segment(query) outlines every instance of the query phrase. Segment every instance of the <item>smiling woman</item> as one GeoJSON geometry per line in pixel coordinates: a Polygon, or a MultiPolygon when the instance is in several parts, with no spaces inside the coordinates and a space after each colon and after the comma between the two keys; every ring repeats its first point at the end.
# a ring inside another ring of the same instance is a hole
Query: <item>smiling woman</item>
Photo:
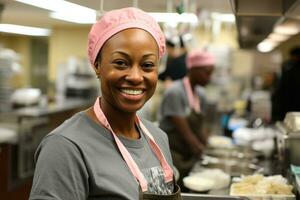
{"type": "Polygon", "coordinates": [[[120,33],[115,35],[105,43],[101,52],[101,59],[96,61],[95,69],[97,74],[100,76],[101,84],[101,88],[103,96],[103,109],[108,109],[108,106],[112,106],[122,112],[137,112],[153,94],[155,90],[157,79],[157,74],[158,60],[159,58],[157,44],[151,35],[147,32],[141,29],[126,29],[120,33]]]}
{"type": "Polygon", "coordinates": [[[37,151],[35,158],[37,162],[30,199],[62,199],[66,200],[99,199],[181,199],[180,190],[174,181],[173,166],[166,134],[152,123],[138,117],[136,113],[149,99],[155,91],[158,75],[158,63],[165,50],[165,43],[164,36],[155,20],[143,11],[135,8],[126,8],[108,12],[93,26],[89,34],[88,52],[90,61],[101,84],[101,96],[96,99],[94,106],[85,111],[76,114],[44,138],[37,151]]]}

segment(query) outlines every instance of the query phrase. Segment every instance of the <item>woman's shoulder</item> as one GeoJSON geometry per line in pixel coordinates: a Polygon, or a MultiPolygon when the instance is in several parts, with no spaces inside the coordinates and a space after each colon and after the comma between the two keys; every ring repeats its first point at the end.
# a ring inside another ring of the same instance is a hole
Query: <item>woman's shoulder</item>
{"type": "Polygon", "coordinates": [[[54,133],[59,135],[66,136],[71,132],[73,133],[80,132],[90,126],[92,122],[89,120],[87,115],[82,111],[75,114],[71,117],[63,122],[63,123],[53,130],[50,134],[54,134],[54,133]]]}
{"type": "Polygon", "coordinates": [[[182,80],[180,79],[181,80],[177,80],[171,83],[171,85],[165,90],[164,95],[165,98],[169,98],[171,96],[175,98],[175,97],[177,98],[183,96],[185,96],[185,92],[182,80]]]}
{"type": "Polygon", "coordinates": [[[84,120],[81,112],[74,114],[73,116],[66,120],[60,125],[57,127],[44,137],[41,143],[42,144],[44,145],[50,143],[57,143],[59,146],[59,144],[68,143],[73,140],[69,140],[69,136],[72,132],[73,135],[83,130],[85,126],[84,120]]]}
{"type": "Polygon", "coordinates": [[[105,132],[106,130],[102,127],[97,124],[91,119],[86,115],[84,111],[75,114],[70,118],[68,119],[55,129],[47,135],[44,139],[46,139],[51,136],[52,137],[62,137],[74,143],[82,143],[87,142],[91,140],[94,140],[96,136],[98,140],[98,138],[101,132],[105,132]]]}
{"type": "Polygon", "coordinates": [[[183,83],[182,79],[178,79],[178,80],[173,81],[170,86],[165,90],[168,91],[183,91],[181,90],[185,87],[183,87],[183,83]]]}

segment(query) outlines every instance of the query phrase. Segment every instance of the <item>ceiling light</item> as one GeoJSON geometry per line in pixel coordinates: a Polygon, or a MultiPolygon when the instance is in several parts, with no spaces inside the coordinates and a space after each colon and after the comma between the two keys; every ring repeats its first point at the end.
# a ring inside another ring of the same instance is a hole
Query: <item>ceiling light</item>
{"type": "Polygon", "coordinates": [[[53,11],[58,11],[56,10],[61,9],[63,8],[58,6],[60,5],[58,5],[56,0],[49,1],[45,0],[15,0],[17,1],[25,4],[29,4],[29,5],[45,9],[53,11]]]}
{"type": "Polygon", "coordinates": [[[16,1],[34,6],[52,11],[57,12],[64,12],[71,11],[74,13],[80,14],[80,12],[97,12],[94,10],[77,4],[62,0],[16,0],[16,1]]]}
{"type": "Polygon", "coordinates": [[[158,13],[150,12],[152,13],[148,13],[158,22],[171,23],[169,24],[176,23],[187,23],[196,24],[198,23],[198,19],[196,15],[192,13],[184,13],[180,14],[176,13],[158,13]]]}
{"type": "Polygon", "coordinates": [[[289,35],[294,35],[298,33],[299,33],[300,29],[298,26],[288,25],[278,25],[280,26],[276,26],[274,30],[275,33],[289,35]]]}
{"type": "Polygon", "coordinates": [[[268,39],[266,39],[264,40],[257,45],[258,52],[259,51],[264,53],[272,51],[278,44],[279,43],[268,39]]]}
{"type": "Polygon", "coordinates": [[[270,39],[274,41],[281,42],[285,41],[286,40],[291,36],[289,35],[275,33],[271,33],[268,37],[270,39]]]}
{"type": "Polygon", "coordinates": [[[76,13],[57,12],[51,12],[50,15],[50,17],[61,20],[75,23],[86,24],[92,24],[96,22],[96,12],[94,13],[87,13],[83,14],[81,13],[80,15],[76,13]]]}
{"type": "Polygon", "coordinates": [[[52,1],[46,0],[16,0],[16,1],[34,6],[52,11],[54,13],[50,13],[50,17],[57,19],[76,23],[91,24],[95,22],[96,20],[96,10],[76,4],[69,2],[61,0],[50,0],[52,1]]]}
{"type": "MultiPolygon", "coordinates": [[[[34,6],[55,12],[50,14],[51,17],[57,19],[78,23],[94,23],[96,20],[96,10],[92,9],[69,2],[61,0],[16,0],[16,1],[34,6]],[[71,13],[67,11],[73,12],[71,13]]],[[[176,13],[148,13],[151,15],[159,22],[164,22],[172,24],[183,23],[187,23],[196,24],[198,23],[198,19],[196,15],[192,13],[184,13],[180,14],[176,13]]]]}
{"type": "Polygon", "coordinates": [[[0,32],[12,33],[25,35],[36,36],[49,36],[51,32],[49,29],[39,28],[35,27],[23,26],[11,24],[0,24],[0,32]]]}
{"type": "Polygon", "coordinates": [[[234,23],[235,21],[235,16],[232,14],[230,14],[218,13],[215,12],[211,14],[212,18],[213,19],[217,21],[226,22],[234,23]]]}

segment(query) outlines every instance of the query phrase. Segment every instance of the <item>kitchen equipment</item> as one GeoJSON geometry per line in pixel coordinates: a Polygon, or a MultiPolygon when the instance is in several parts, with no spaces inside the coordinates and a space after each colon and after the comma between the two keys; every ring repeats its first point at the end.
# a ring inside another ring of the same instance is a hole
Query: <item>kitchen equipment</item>
{"type": "Polygon", "coordinates": [[[97,80],[94,72],[87,59],[83,59],[72,56],[66,60],[66,62],[58,67],[57,75],[56,88],[56,94],[58,98],[72,97],[87,98],[91,98],[97,96],[98,92],[98,86],[99,82],[97,80]]]}
{"type": "Polygon", "coordinates": [[[235,146],[231,148],[214,148],[208,147],[204,152],[204,154],[210,156],[219,158],[230,159],[228,158],[242,159],[253,162],[257,162],[257,157],[261,156],[261,153],[254,150],[248,147],[236,146],[235,146]]]}
{"type": "Polygon", "coordinates": [[[6,112],[10,111],[12,107],[11,102],[11,96],[14,91],[15,88],[13,80],[15,73],[16,69],[20,68],[18,62],[17,63],[18,58],[18,55],[13,51],[9,49],[2,49],[0,46],[0,106],[0,112],[6,112]]]}
{"type": "Polygon", "coordinates": [[[68,75],[66,79],[66,96],[69,97],[80,97],[89,98],[94,94],[96,93],[95,83],[95,79],[94,75],[90,74],[86,74],[74,73],[72,74],[68,74],[68,75]]]}
{"type": "Polygon", "coordinates": [[[265,174],[265,169],[258,165],[258,157],[262,154],[256,151],[255,151],[249,147],[239,146],[234,146],[231,148],[214,148],[208,147],[204,152],[200,161],[193,166],[192,172],[198,172],[204,169],[202,168],[209,169],[221,169],[226,173],[232,176],[240,176],[241,174],[248,175],[258,171],[265,174]]]}
{"type": "Polygon", "coordinates": [[[192,170],[192,172],[198,172],[203,170],[204,169],[220,169],[226,173],[232,176],[240,176],[241,174],[245,175],[249,175],[254,173],[258,171],[263,173],[264,169],[263,168],[255,164],[248,161],[243,160],[243,161],[236,159],[228,159],[216,158],[208,156],[205,156],[200,162],[196,163],[192,170]]]}
{"type": "Polygon", "coordinates": [[[48,124],[48,118],[46,117],[42,117],[38,118],[22,118],[19,123],[19,133],[18,146],[17,161],[18,165],[17,172],[19,178],[27,178],[32,176],[34,171],[34,155],[37,148],[42,139],[46,134],[50,132],[48,124]]]}
{"type": "Polygon", "coordinates": [[[37,88],[21,88],[23,89],[18,89],[13,93],[11,97],[11,102],[12,100],[13,105],[18,106],[26,106],[35,105],[39,103],[41,96],[41,90],[37,88]]]}
{"type": "Polygon", "coordinates": [[[296,132],[300,130],[300,112],[288,112],[285,117],[284,122],[287,127],[292,131],[296,132]]]}
{"type": "Polygon", "coordinates": [[[0,123],[0,144],[3,143],[8,143],[13,144],[17,143],[17,139],[18,139],[17,135],[17,131],[16,128],[11,128],[6,127],[6,124],[0,123]]]}
{"type": "Polygon", "coordinates": [[[277,142],[278,159],[280,163],[278,166],[280,166],[280,170],[282,174],[286,175],[287,171],[287,169],[289,169],[291,164],[295,165],[300,166],[300,158],[299,154],[300,150],[300,112],[290,112],[288,113],[287,113],[283,122],[278,122],[276,123],[277,131],[276,137],[277,141],[276,144],[277,142]]]}

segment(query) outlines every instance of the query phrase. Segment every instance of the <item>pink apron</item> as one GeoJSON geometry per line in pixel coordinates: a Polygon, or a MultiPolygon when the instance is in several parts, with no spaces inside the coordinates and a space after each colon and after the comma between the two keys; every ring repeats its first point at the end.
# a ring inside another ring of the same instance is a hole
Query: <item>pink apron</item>
{"type": "MultiPolygon", "coordinates": [[[[141,189],[140,192],[140,199],[168,199],[175,199],[173,200],[181,199],[180,194],[180,189],[174,183],[174,188],[177,189],[174,194],[168,195],[163,195],[147,194],[147,182],[144,176],[130,154],[126,148],[114,132],[111,127],[102,110],[100,106],[100,98],[97,98],[93,108],[97,118],[100,123],[111,132],[119,150],[122,156],[134,177],[135,177],[139,184],[141,189]]],[[[149,142],[150,146],[158,159],[159,160],[163,170],[165,182],[169,182],[174,181],[173,176],[173,170],[167,162],[161,150],[155,141],[153,137],[143,124],[137,116],[136,122],[140,127],[145,135],[149,138],[149,142]]]]}

